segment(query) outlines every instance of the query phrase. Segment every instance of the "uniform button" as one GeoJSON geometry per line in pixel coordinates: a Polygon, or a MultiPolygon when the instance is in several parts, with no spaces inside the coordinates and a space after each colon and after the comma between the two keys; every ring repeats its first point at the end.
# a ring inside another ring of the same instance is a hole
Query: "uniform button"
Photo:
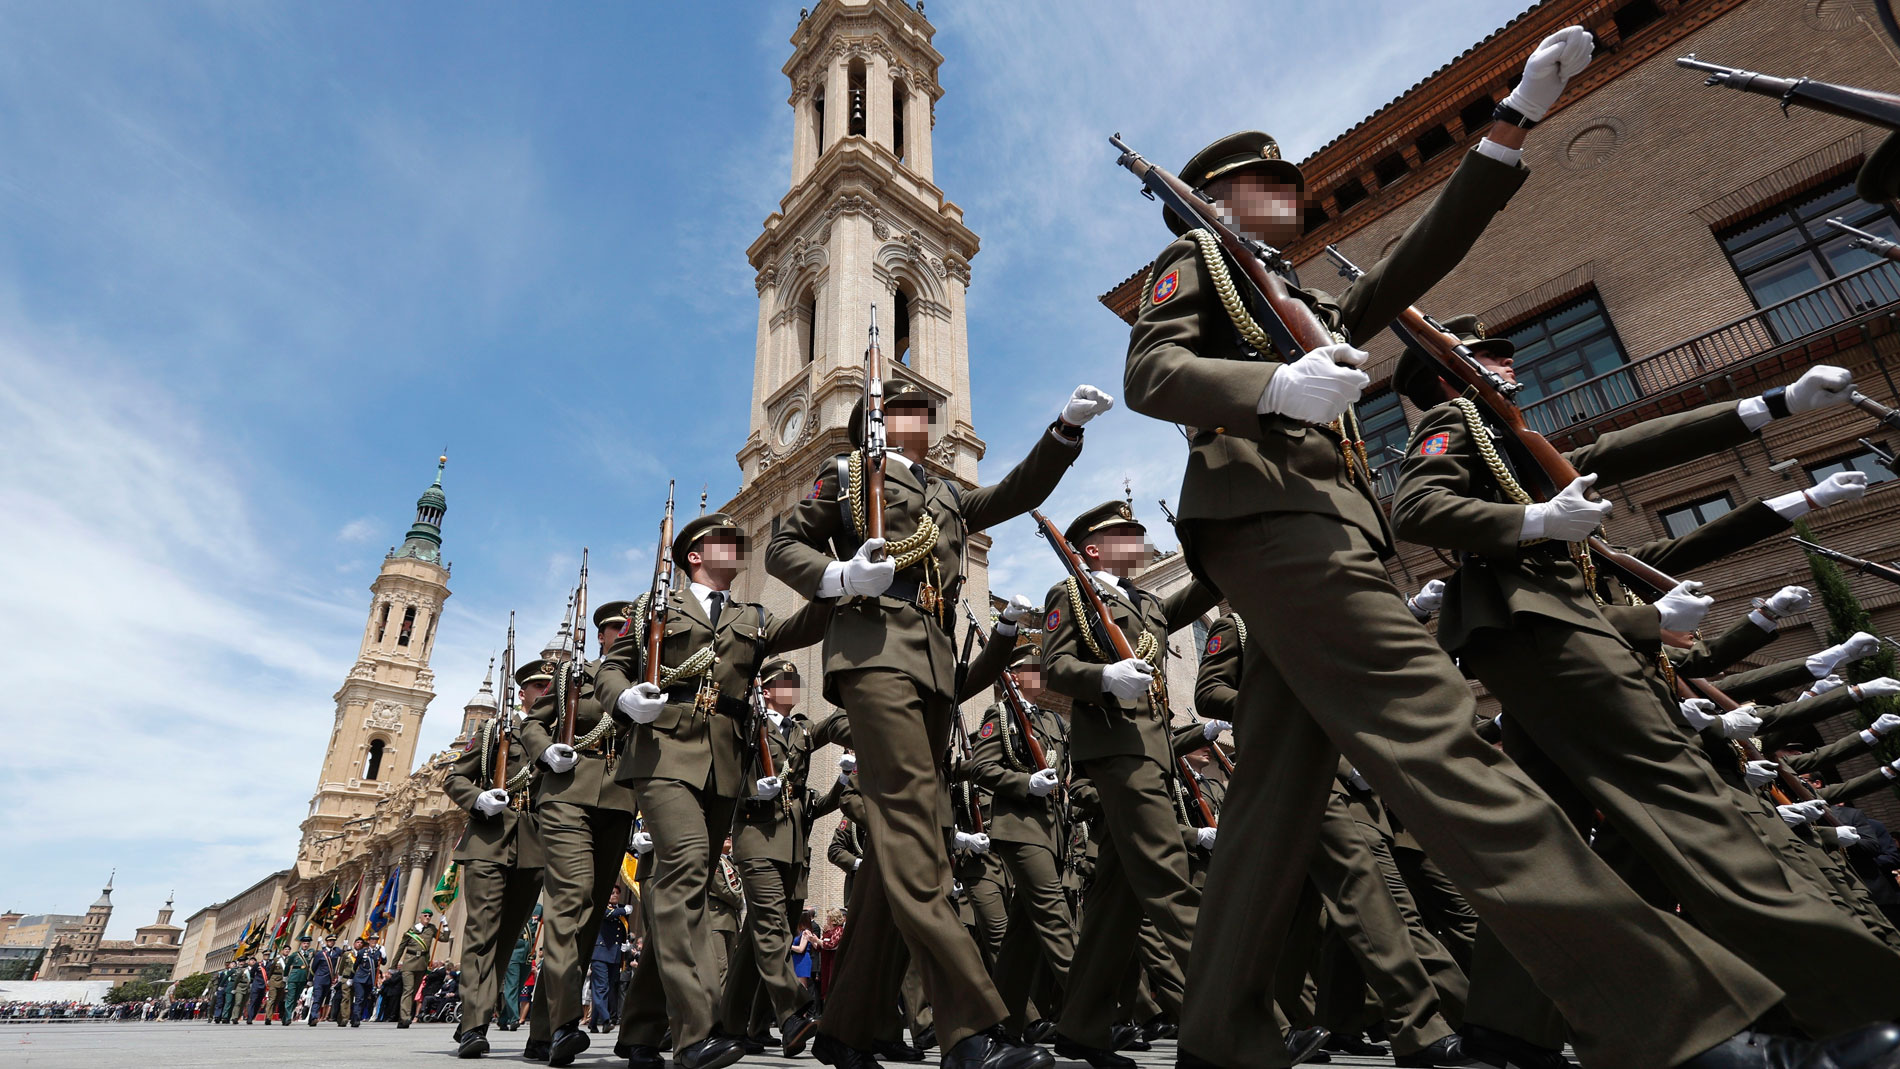
{"type": "Polygon", "coordinates": [[[1225,427],[1217,427],[1213,430],[1215,434],[1225,434],[1225,427]]]}

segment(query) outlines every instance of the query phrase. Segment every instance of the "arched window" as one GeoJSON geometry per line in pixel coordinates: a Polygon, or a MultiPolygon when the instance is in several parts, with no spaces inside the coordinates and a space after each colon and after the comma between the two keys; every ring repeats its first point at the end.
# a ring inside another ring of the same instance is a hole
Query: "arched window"
{"type": "Polygon", "coordinates": [[[432,647],[433,631],[438,617],[432,613],[427,621],[423,646],[423,652],[426,657],[432,647]]]}
{"type": "Polygon", "coordinates": [[[383,642],[390,610],[389,602],[384,602],[381,607],[378,621],[375,641],[379,644],[383,642]]]}
{"type": "Polygon", "coordinates": [[[892,151],[899,161],[903,162],[906,154],[905,137],[905,121],[908,104],[908,92],[905,83],[900,79],[894,79],[892,96],[893,140],[892,151]]]}
{"type": "Polygon", "coordinates": [[[815,361],[816,353],[816,322],[818,313],[816,287],[807,290],[800,303],[798,317],[795,326],[801,366],[809,365],[815,361]]]}
{"type": "Polygon", "coordinates": [[[865,65],[863,59],[854,59],[848,69],[849,104],[850,110],[846,136],[865,136],[866,132],[865,65]]]}
{"type": "Polygon", "coordinates": [[[361,778],[365,780],[374,780],[378,778],[385,749],[385,741],[381,739],[374,739],[370,743],[363,774],[361,778]]]}
{"type": "Polygon", "coordinates": [[[812,128],[815,141],[814,146],[814,156],[821,155],[825,148],[825,98],[822,88],[814,91],[811,101],[812,115],[812,128]]]}
{"type": "Polygon", "coordinates": [[[410,643],[417,612],[415,605],[406,608],[403,618],[398,640],[398,646],[407,647],[410,643]]]}
{"type": "Polygon", "coordinates": [[[911,346],[911,304],[910,297],[904,286],[899,284],[894,295],[894,318],[891,349],[894,359],[901,363],[909,364],[908,356],[911,346]]]}

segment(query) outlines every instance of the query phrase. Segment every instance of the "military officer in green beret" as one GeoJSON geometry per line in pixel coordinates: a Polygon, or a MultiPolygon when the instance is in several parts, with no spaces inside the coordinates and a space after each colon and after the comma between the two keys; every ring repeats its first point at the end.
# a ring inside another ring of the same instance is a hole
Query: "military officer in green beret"
{"type": "Polygon", "coordinates": [[[753,993],[762,982],[776,1022],[783,1022],[808,1006],[810,1001],[794,974],[789,950],[793,922],[804,900],[809,828],[815,819],[837,807],[841,784],[835,776],[822,799],[809,790],[812,752],[827,745],[848,743],[847,717],[835,712],[816,724],[798,710],[803,697],[802,680],[794,662],[778,658],[761,668],[758,682],[764,705],[763,716],[747,717],[746,760],[760,770],[759,747],[768,749],[774,773],[784,785],[776,798],[741,802],[735,818],[732,857],[743,887],[746,910],[744,933],[729,971],[722,1007],[723,1026],[728,1035],[751,1035],[753,993]]]}
{"type": "Polygon", "coordinates": [[[435,923],[433,909],[424,907],[410,929],[402,933],[390,968],[401,975],[402,988],[398,1003],[398,1029],[408,1028],[412,1022],[416,1007],[416,993],[433,963],[433,952],[438,941],[447,941],[435,923]]]}
{"type": "MultiPolygon", "coordinates": [[[[536,791],[536,828],[542,844],[545,905],[542,966],[538,977],[532,1015],[545,1013],[554,1030],[548,1041],[548,1064],[559,1069],[588,1047],[588,1035],[579,1028],[584,977],[611,888],[618,878],[637,805],[634,790],[616,778],[622,731],[608,701],[599,696],[597,679],[602,659],[581,666],[574,738],[570,744],[559,740],[564,713],[561,675],[571,670],[569,663],[549,664],[551,685],[532,703],[519,740],[526,754],[546,767],[536,791]]],[[[596,608],[593,618],[603,659],[613,651],[627,624],[630,602],[612,600],[596,608]]],[[[528,1054],[541,1052],[532,1017],[528,1054]]],[[[585,649],[585,630],[574,637],[578,649],[585,649]]]]}
{"type": "MultiPolygon", "coordinates": [[[[1594,532],[1613,505],[1585,496],[1596,481],[1619,482],[1744,442],[1771,419],[1844,403],[1853,383],[1844,368],[1811,367],[1792,386],[1740,401],[1709,405],[1608,433],[1565,457],[1582,475],[1547,501],[1534,501],[1496,444],[1503,434],[1418,351],[1406,351],[1394,373],[1394,386],[1425,411],[1406,454],[1393,504],[1394,528],[1410,541],[1462,554],[1461,567],[1447,583],[1438,640],[1504,704],[1504,752],[1536,751],[1584,795],[1665,883],[1686,912],[1741,959],[1728,974],[1732,990],[1771,983],[1783,989],[1783,1006],[1813,1035],[1827,1035],[1900,1016],[1900,993],[1863,982],[1818,989],[1802,979],[1818,954],[1841,976],[1891,975],[1895,955],[1861,925],[1815,894],[1769,848],[1701,752],[1676,724],[1678,699],[1665,676],[1653,675],[1602,602],[1583,540],[1594,532]]],[[[1657,617],[1661,631],[1694,631],[1711,602],[1686,582],[1640,612],[1657,617]]],[[[1484,367],[1513,382],[1511,345],[1463,319],[1454,328],[1484,367]]],[[[1760,721],[1745,712],[1724,717],[1746,717],[1751,734],[1760,721]]]]}
{"type": "MultiPolygon", "coordinates": [[[[1053,587],[1045,600],[1044,678],[1049,689],[1072,699],[1070,759],[1096,789],[1104,819],[1094,830],[1102,845],[1069,978],[1070,982],[1056,1038],[1057,1054],[1086,1060],[1098,1069],[1128,1069],[1133,1061],[1114,1052],[1115,988],[1130,968],[1136,945],[1127,937],[1145,915],[1169,949],[1170,959],[1154,978],[1154,996],[1163,1011],[1178,1017],[1199,897],[1190,880],[1188,857],[1175,814],[1175,751],[1165,679],[1169,637],[1218,603],[1218,595],[1197,579],[1164,600],[1140,590],[1127,577],[1153,558],[1145,531],[1126,502],[1115,499],[1081,514],[1063,534],[1093,572],[1088,576],[1136,655],[1124,660],[1102,643],[1081,589],[1073,577],[1053,587]]],[[[1206,828],[1198,841],[1211,848],[1216,829],[1206,828]]]]}
{"type": "MultiPolygon", "coordinates": [[[[298,948],[286,956],[285,1011],[284,1023],[288,1025],[304,989],[310,982],[316,952],[312,947],[313,938],[307,934],[298,936],[298,948]]],[[[315,1020],[316,1013],[314,1006],[311,1016],[315,1020]]]]}
{"type": "MultiPolygon", "coordinates": [[[[929,396],[898,382],[887,385],[884,410],[889,450],[884,479],[886,540],[869,540],[851,502],[863,500],[861,454],[842,454],[818,471],[812,494],[795,509],[773,540],[766,564],[773,575],[807,598],[842,598],[825,640],[825,696],[851,718],[855,748],[871,774],[862,777],[871,846],[864,875],[877,881],[877,902],[853,912],[853,939],[868,926],[895,928],[864,933],[871,940],[901,937],[918,964],[949,1069],[1041,1069],[1052,1062],[1046,1051],[1018,1046],[991,1033],[1006,1014],[973,941],[942,894],[952,878],[942,808],[947,798],[938,757],[946,752],[956,704],[956,661],[951,638],[967,543],[975,533],[1041,505],[1080,451],[1084,424],[1113,403],[1094,387],[1080,386],[1022,463],[997,485],[966,490],[926,468],[934,406],[929,396]]],[[[875,983],[853,981],[853,958],[846,954],[834,975],[840,997],[829,1000],[820,1033],[821,1057],[856,1068],[867,1061],[881,1015],[875,983]]],[[[851,419],[851,441],[862,446],[862,412],[851,419]]]]}
{"type": "MultiPolygon", "coordinates": [[[[685,589],[668,591],[657,685],[647,679],[646,597],[629,608],[632,629],[602,662],[599,691],[602,703],[627,724],[618,779],[632,788],[654,844],[654,871],[646,886],[655,923],[630,986],[620,1037],[638,1060],[656,1059],[670,1022],[679,1069],[719,1069],[744,1055],[739,1039],[715,1034],[719,988],[706,900],[719,854],[741,799],[776,805],[787,784],[782,776],[746,775],[748,689],[766,658],[810,645],[823,636],[833,607],[828,599],[815,600],[786,619],[731,597],[730,585],[747,563],[747,540],[734,519],[714,512],[685,524],[670,547],[674,561],[690,580],[685,589]],[[663,1001],[648,996],[656,989],[665,991],[663,1001]]],[[[818,1026],[815,1005],[802,998],[781,1021],[786,1056],[801,1052],[818,1026]]]]}
{"type": "Polygon", "coordinates": [[[1071,775],[1067,716],[1036,704],[1044,692],[1040,640],[1019,643],[1012,652],[1011,677],[1023,703],[1020,720],[1008,698],[989,709],[979,727],[972,766],[972,780],[992,793],[988,831],[991,849],[1010,872],[1013,892],[1005,938],[995,968],[998,991],[1010,1015],[1005,1024],[1022,1031],[1027,1042],[1045,1042],[1060,1015],[1074,951],[1074,919],[1063,886],[1070,815],[1077,805],[1092,808],[1097,804],[1094,788],[1085,778],[1071,775]],[[1024,1016],[1039,962],[1046,964],[1052,983],[1035,1004],[1045,1018],[1024,1027],[1024,1016]],[[1032,758],[1027,740],[1032,734],[1043,755],[1042,765],[1032,758]]]}
{"type": "MultiPolygon", "coordinates": [[[[540,895],[544,862],[535,823],[532,794],[537,766],[526,758],[516,734],[514,710],[507,709],[482,725],[466,751],[456,759],[442,785],[448,799],[469,813],[467,828],[452,857],[460,866],[466,906],[460,967],[463,1011],[457,1028],[458,1058],[479,1057],[489,1049],[486,1033],[500,999],[501,976],[517,937],[540,895]],[[497,764],[506,746],[506,782],[497,782],[497,764]]],[[[516,672],[530,680],[550,676],[555,666],[531,663],[516,672]]],[[[537,699],[539,683],[523,690],[537,699]]]]}

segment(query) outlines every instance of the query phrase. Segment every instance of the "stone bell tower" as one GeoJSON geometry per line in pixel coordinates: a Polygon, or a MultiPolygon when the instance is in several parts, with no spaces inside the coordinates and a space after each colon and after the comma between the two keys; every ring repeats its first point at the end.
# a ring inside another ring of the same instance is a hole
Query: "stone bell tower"
{"type": "MultiPolygon", "coordinates": [[[[725,506],[753,541],[754,566],[741,575],[737,593],[784,614],[802,601],[765,575],[760,558],[780,519],[804,498],[825,459],[848,448],[844,424],[863,387],[863,357],[874,303],[889,378],[912,381],[939,400],[939,422],[927,462],[936,473],[973,487],[984,447],[971,418],[965,296],[979,239],[962,222],[962,211],[932,182],[932,138],[941,56],[930,43],[935,31],[918,6],[898,0],[823,0],[802,18],[790,40],[795,50],[782,69],[789,81],[793,150],[790,189],[748,250],[760,299],[749,436],[738,452],[742,489],[725,506]]],[[[972,606],[987,606],[987,538],[973,540],[966,594],[972,606]]],[[[816,648],[795,657],[808,680],[816,680],[816,648]]]]}
{"type": "Polygon", "coordinates": [[[429,662],[451,571],[441,556],[441,523],[447,506],[441,483],[446,456],[439,459],[435,480],[417,500],[415,519],[402,545],[391,549],[372,587],[372,602],[357,660],[335,696],[335,718],[316,791],[303,826],[299,860],[313,861],[316,844],[338,835],[346,821],[368,814],[380,796],[410,775],[422,719],[433,694],[434,679],[429,662]]]}

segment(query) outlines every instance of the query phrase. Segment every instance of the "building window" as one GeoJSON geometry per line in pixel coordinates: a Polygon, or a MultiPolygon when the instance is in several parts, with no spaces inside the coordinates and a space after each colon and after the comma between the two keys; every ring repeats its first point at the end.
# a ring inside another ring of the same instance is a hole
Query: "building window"
{"type": "Polygon", "coordinates": [[[800,304],[800,310],[795,325],[800,352],[801,366],[811,364],[815,358],[816,326],[818,307],[815,287],[807,290],[800,304]]]}
{"type": "Polygon", "coordinates": [[[906,155],[905,132],[905,118],[909,103],[909,95],[903,81],[894,79],[892,99],[893,139],[892,151],[900,163],[905,162],[906,155]]]}
{"type": "Polygon", "coordinates": [[[383,642],[390,610],[390,604],[384,601],[380,610],[376,634],[376,642],[379,644],[383,642]]]}
{"type": "Polygon", "coordinates": [[[381,739],[375,739],[370,742],[362,779],[367,780],[374,780],[378,778],[385,749],[385,742],[381,739]]]}
{"type": "Polygon", "coordinates": [[[812,129],[815,142],[814,156],[821,155],[825,148],[825,102],[823,90],[819,89],[814,91],[811,101],[812,115],[812,129]]]}
{"type": "Polygon", "coordinates": [[[1849,248],[1852,237],[1826,224],[1830,217],[1891,240],[1900,240],[1900,226],[1887,206],[1857,200],[1850,175],[1816,189],[1807,190],[1716,234],[1737,274],[1758,308],[1776,306],[1767,319],[1779,340],[1788,340],[1821,330],[1863,310],[1892,301],[1900,278],[1891,264],[1871,277],[1815,293],[1809,291],[1881,260],[1874,252],[1849,248]]]}
{"type": "Polygon", "coordinates": [[[892,336],[891,355],[897,362],[907,364],[911,345],[912,321],[910,296],[901,284],[895,290],[893,303],[894,307],[892,336]]]}
{"type": "Polygon", "coordinates": [[[1613,373],[1628,363],[1628,357],[1595,289],[1533,319],[1501,333],[1514,344],[1513,368],[1521,388],[1516,399],[1534,428],[1542,432],[1553,431],[1635,400],[1641,393],[1633,377],[1625,373],[1613,373]],[[1562,392],[1562,398],[1548,401],[1562,392]]]}
{"type": "Polygon", "coordinates": [[[1384,497],[1394,492],[1398,461],[1403,458],[1409,432],[1398,393],[1389,389],[1361,402],[1356,409],[1368,461],[1375,473],[1375,482],[1379,496],[1384,497]]]}
{"type": "Polygon", "coordinates": [[[1732,510],[1733,504],[1727,492],[1662,511],[1660,516],[1670,537],[1682,537],[1732,510]]]}
{"type": "Polygon", "coordinates": [[[1401,153],[1395,152],[1374,163],[1374,174],[1382,188],[1389,186],[1405,176],[1410,168],[1401,153]]]}
{"type": "Polygon", "coordinates": [[[1445,126],[1441,124],[1433,127],[1420,134],[1415,144],[1416,149],[1421,160],[1429,160],[1452,147],[1453,139],[1445,126]]]}
{"type": "Polygon", "coordinates": [[[1496,103],[1489,95],[1482,95],[1469,102],[1460,112],[1460,120],[1467,136],[1477,133],[1482,133],[1490,127],[1496,103]]]}
{"type": "Polygon", "coordinates": [[[1364,186],[1358,178],[1352,178],[1334,190],[1334,197],[1337,210],[1343,213],[1354,205],[1365,200],[1368,194],[1364,186]]]}
{"type": "Polygon", "coordinates": [[[866,136],[866,106],[865,93],[866,77],[864,60],[859,59],[852,61],[848,68],[847,79],[850,112],[848,117],[847,136],[866,136]]]}
{"type": "Polygon", "coordinates": [[[1202,618],[1197,617],[1192,624],[1192,633],[1197,665],[1204,656],[1208,637],[1208,627],[1202,618]]]}
{"type": "Polygon", "coordinates": [[[1611,17],[1621,38],[1625,40],[1662,17],[1662,12],[1654,0],[1632,0],[1616,10],[1611,17]]]}
{"type": "MultiPolygon", "coordinates": [[[[1880,462],[1874,452],[1863,449],[1843,457],[1807,468],[1807,474],[1815,484],[1835,474],[1847,471],[1857,471],[1865,474],[1870,485],[1895,480],[1895,474],[1880,462]]],[[[1886,448],[1885,442],[1881,447],[1886,448]]]]}
{"type": "Polygon", "coordinates": [[[407,647],[410,642],[416,618],[416,606],[411,606],[406,608],[402,621],[397,644],[401,647],[407,647]]]}

